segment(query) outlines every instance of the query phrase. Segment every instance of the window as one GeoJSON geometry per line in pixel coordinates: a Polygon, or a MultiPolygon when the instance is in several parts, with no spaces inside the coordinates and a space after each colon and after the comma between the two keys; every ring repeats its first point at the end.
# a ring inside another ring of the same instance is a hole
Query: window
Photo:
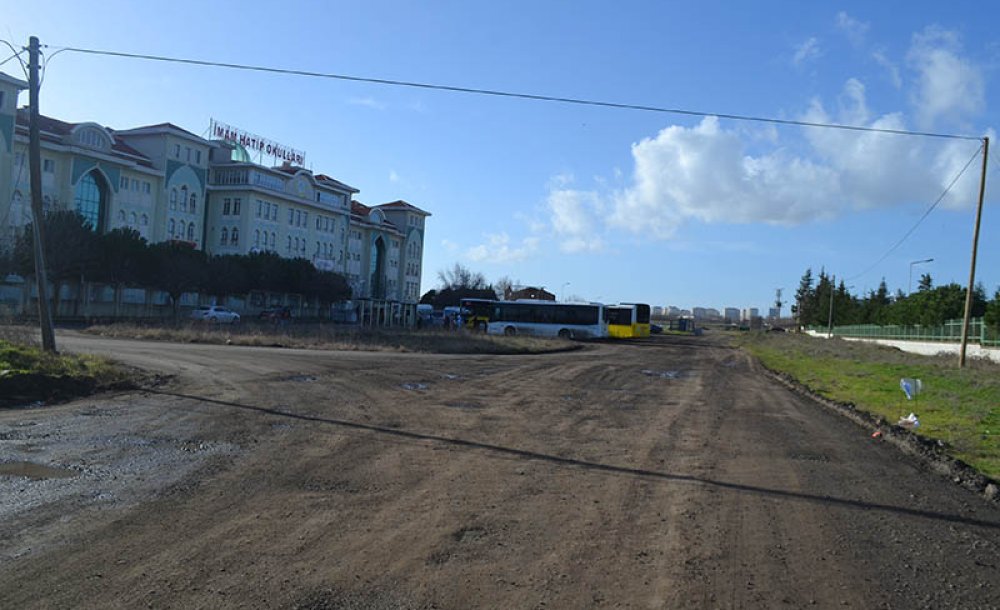
{"type": "Polygon", "coordinates": [[[142,187],[143,185],[143,193],[147,195],[151,194],[151,183],[147,181],[144,181],[142,187]]]}
{"type": "Polygon", "coordinates": [[[303,212],[302,217],[302,221],[301,226],[303,227],[307,227],[308,225],[308,212],[303,212]]]}
{"type": "Polygon", "coordinates": [[[227,228],[223,227],[221,231],[220,245],[227,245],[228,241],[229,233],[227,228]]]}
{"type": "Polygon", "coordinates": [[[171,240],[174,238],[176,225],[174,219],[170,219],[168,223],[168,236],[171,240]]]}
{"type": "Polygon", "coordinates": [[[180,209],[185,212],[187,211],[188,201],[188,191],[187,186],[183,186],[180,190],[180,209]]]}
{"type": "Polygon", "coordinates": [[[190,196],[190,212],[193,214],[197,212],[197,196],[194,192],[190,196]]]}
{"type": "Polygon", "coordinates": [[[124,227],[125,225],[126,217],[126,213],[124,210],[120,210],[118,214],[118,220],[119,226],[124,227]]]}
{"type": "Polygon", "coordinates": [[[176,189],[171,189],[170,197],[169,202],[169,206],[171,210],[177,210],[177,205],[178,193],[176,189]]]}
{"type": "Polygon", "coordinates": [[[286,251],[291,253],[292,243],[292,237],[288,235],[287,240],[286,251]]]}
{"type": "Polygon", "coordinates": [[[43,173],[55,173],[55,164],[54,160],[50,159],[43,159],[43,173]]]}
{"type": "Polygon", "coordinates": [[[141,218],[141,226],[146,227],[144,226],[148,226],[148,216],[144,213],[141,218]]]}
{"type": "Polygon", "coordinates": [[[175,144],[174,154],[175,158],[180,159],[181,153],[180,155],[181,148],[179,144],[175,144]]]}
{"type": "Polygon", "coordinates": [[[128,190],[129,180],[127,177],[122,176],[120,180],[120,190],[124,190],[122,191],[128,190]]]}
{"type": "Polygon", "coordinates": [[[183,239],[186,233],[186,229],[187,225],[186,225],[185,221],[181,220],[179,224],[179,230],[177,235],[179,239],[183,239]]]}
{"type": "Polygon", "coordinates": [[[131,190],[136,191],[134,192],[139,192],[140,187],[139,185],[139,181],[136,179],[132,179],[131,182],[131,190]]]}
{"type": "Polygon", "coordinates": [[[233,212],[232,210],[233,215],[239,216],[241,212],[240,207],[241,209],[241,199],[236,197],[233,201],[233,212]]]}
{"type": "Polygon", "coordinates": [[[294,216],[295,212],[293,209],[289,209],[288,212],[288,224],[291,225],[294,223],[294,216]]]}
{"type": "Polygon", "coordinates": [[[187,237],[188,241],[195,242],[195,225],[193,222],[188,225],[187,233],[187,237]]]}
{"type": "Polygon", "coordinates": [[[233,227],[231,230],[231,244],[234,246],[238,246],[239,240],[239,231],[237,227],[233,227]]]}
{"type": "Polygon", "coordinates": [[[273,232],[271,232],[270,237],[270,247],[273,251],[276,245],[276,234],[273,232]]]}
{"type": "Polygon", "coordinates": [[[275,204],[272,207],[271,214],[271,218],[273,221],[277,221],[278,217],[278,206],[279,205],[275,204]]]}
{"type": "Polygon", "coordinates": [[[190,162],[192,157],[192,149],[189,147],[185,147],[186,153],[186,158],[187,162],[190,162]]]}
{"type": "Polygon", "coordinates": [[[130,213],[129,226],[133,227],[137,226],[137,216],[135,212],[130,213]]]}
{"type": "Polygon", "coordinates": [[[260,232],[259,230],[255,230],[254,235],[254,247],[259,247],[260,243],[260,232]]]}
{"type": "Polygon", "coordinates": [[[226,216],[230,215],[231,209],[231,198],[224,198],[223,209],[222,215],[226,216]]]}
{"type": "Polygon", "coordinates": [[[318,217],[316,219],[316,230],[321,230],[322,219],[318,217]]]}
{"type": "Polygon", "coordinates": [[[263,203],[262,201],[258,199],[257,202],[256,218],[261,218],[263,210],[263,203]]]}
{"type": "Polygon", "coordinates": [[[201,151],[196,149],[195,154],[195,163],[197,164],[201,164],[201,151]]]}

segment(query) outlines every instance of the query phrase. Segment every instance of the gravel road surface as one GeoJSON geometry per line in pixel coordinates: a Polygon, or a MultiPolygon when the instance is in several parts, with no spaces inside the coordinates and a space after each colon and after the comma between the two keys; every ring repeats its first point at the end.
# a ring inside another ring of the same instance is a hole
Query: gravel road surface
{"type": "Polygon", "coordinates": [[[109,355],[132,365],[171,376],[167,382],[143,391],[90,398],[56,406],[0,411],[0,608],[803,608],[1000,608],[1000,510],[869,436],[870,432],[771,381],[749,357],[711,338],[657,337],[637,344],[594,344],[574,352],[532,356],[465,356],[296,350],[110,340],[63,332],[61,348],[109,355]]]}

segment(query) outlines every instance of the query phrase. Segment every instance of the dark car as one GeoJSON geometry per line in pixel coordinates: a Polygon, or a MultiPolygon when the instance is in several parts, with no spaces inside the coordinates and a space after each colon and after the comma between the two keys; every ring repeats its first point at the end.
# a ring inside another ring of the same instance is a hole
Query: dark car
{"type": "Polygon", "coordinates": [[[258,317],[261,320],[265,320],[275,322],[287,321],[291,319],[292,315],[290,309],[287,307],[283,307],[279,308],[275,308],[263,310],[258,317]]]}
{"type": "Polygon", "coordinates": [[[650,324],[650,330],[651,334],[662,334],[663,332],[663,328],[661,325],[655,324],[650,324]]]}

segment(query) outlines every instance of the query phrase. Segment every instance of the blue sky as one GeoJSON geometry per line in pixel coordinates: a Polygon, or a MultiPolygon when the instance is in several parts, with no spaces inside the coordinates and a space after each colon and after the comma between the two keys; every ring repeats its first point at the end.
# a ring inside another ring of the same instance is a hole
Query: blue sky
{"type": "MultiPolygon", "coordinates": [[[[933,257],[935,262],[917,267],[939,282],[967,282],[979,164],[977,159],[951,192],[903,245],[863,275],[936,199],[980,145],[969,141],[862,134],[505,99],[357,83],[88,56],[68,52],[53,57],[43,83],[41,112],[68,121],[92,120],[119,129],[169,120],[196,133],[206,132],[211,117],[306,151],[308,166],[361,189],[358,199],[370,205],[403,198],[433,213],[427,224],[423,291],[435,287],[437,271],[459,262],[495,280],[502,276],[584,299],[711,307],[769,307],[779,286],[789,299],[806,267],[825,268],[861,291],[875,288],[884,275],[891,289],[906,289],[911,261],[933,257]]],[[[102,2],[99,11],[80,2],[0,2],[0,37],[23,45],[32,34],[53,47],[74,46],[725,113],[982,135],[994,133],[1000,41],[994,33],[1000,10],[990,3],[972,2],[549,2],[102,2]]],[[[989,168],[977,277],[992,293],[1000,283],[1000,218],[991,187],[1000,177],[1000,145],[989,168]]],[[[13,61],[0,70],[18,75],[13,61]]]]}

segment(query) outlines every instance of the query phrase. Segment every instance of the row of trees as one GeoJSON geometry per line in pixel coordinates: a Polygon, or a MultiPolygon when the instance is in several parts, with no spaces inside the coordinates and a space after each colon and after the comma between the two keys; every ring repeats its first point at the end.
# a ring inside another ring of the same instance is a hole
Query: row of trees
{"type": "MultiPolygon", "coordinates": [[[[53,285],[53,306],[63,285],[90,281],[115,286],[117,303],[123,287],[156,288],[169,294],[175,313],[182,293],[197,291],[219,297],[247,294],[256,290],[299,294],[328,303],[350,299],[350,289],[344,277],[336,273],[320,271],[305,259],[285,259],[273,253],[208,257],[205,253],[184,242],[163,242],[150,245],[133,229],[116,229],[98,236],[84,218],[74,211],[56,211],[46,215],[46,258],[48,279],[53,285]]],[[[0,253],[0,277],[13,273],[26,277],[35,275],[33,226],[28,225],[18,237],[12,250],[0,253]]]]}
{"type": "MultiPolygon", "coordinates": [[[[891,295],[883,278],[877,289],[859,297],[851,294],[843,281],[834,287],[833,278],[822,269],[816,279],[808,268],[800,280],[792,311],[802,325],[827,325],[829,319],[831,299],[833,304],[833,325],[865,324],[938,326],[950,319],[963,318],[966,293],[965,287],[953,283],[935,287],[929,273],[921,277],[917,291],[908,295],[899,290],[891,295]]],[[[973,289],[972,317],[985,317],[988,325],[995,328],[1000,322],[1000,288],[989,300],[981,283],[973,289]]]]}

